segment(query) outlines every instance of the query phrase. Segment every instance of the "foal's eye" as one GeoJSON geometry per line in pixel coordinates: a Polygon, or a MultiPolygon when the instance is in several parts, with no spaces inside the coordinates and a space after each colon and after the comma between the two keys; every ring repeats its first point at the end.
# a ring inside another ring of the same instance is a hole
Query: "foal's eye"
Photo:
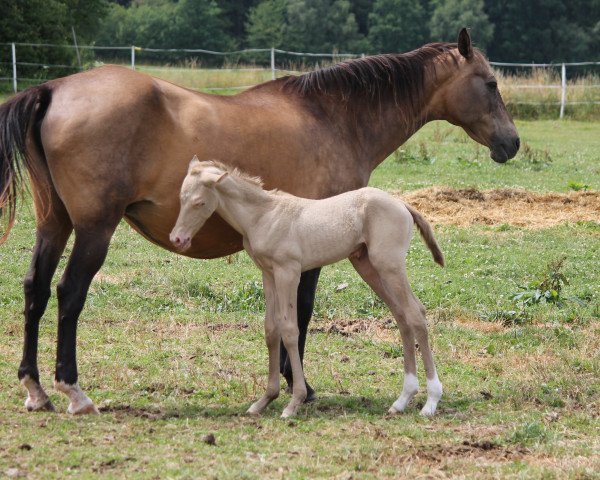
{"type": "Polygon", "coordinates": [[[492,81],[486,82],[487,87],[492,90],[496,90],[498,85],[497,86],[497,82],[494,80],[492,81]]]}

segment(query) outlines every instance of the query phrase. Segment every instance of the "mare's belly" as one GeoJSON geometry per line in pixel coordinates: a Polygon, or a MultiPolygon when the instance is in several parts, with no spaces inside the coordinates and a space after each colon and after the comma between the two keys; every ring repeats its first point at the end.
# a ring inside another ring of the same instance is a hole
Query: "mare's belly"
{"type": "Polygon", "coordinates": [[[162,208],[150,202],[139,202],[129,207],[126,212],[125,219],[136,231],[150,241],[166,249],[189,257],[206,259],[226,256],[242,250],[242,237],[215,213],[194,237],[190,249],[182,253],[175,249],[168,238],[177,218],[178,210],[171,208],[162,208]]]}

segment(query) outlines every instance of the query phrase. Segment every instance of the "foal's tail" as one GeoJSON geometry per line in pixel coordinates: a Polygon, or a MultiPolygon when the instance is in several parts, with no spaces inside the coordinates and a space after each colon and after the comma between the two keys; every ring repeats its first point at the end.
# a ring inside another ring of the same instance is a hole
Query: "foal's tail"
{"type": "Polygon", "coordinates": [[[28,89],[14,96],[0,106],[0,220],[3,216],[8,219],[4,232],[0,231],[0,244],[4,243],[14,223],[18,194],[21,189],[24,178],[23,166],[34,181],[47,174],[45,170],[40,164],[40,160],[43,156],[40,134],[40,126],[51,100],[51,88],[46,85],[39,85],[28,89]],[[38,150],[32,152],[31,146],[38,150]],[[31,144],[28,139],[34,140],[31,144]]]}
{"type": "Polygon", "coordinates": [[[411,214],[418,228],[425,243],[429,248],[436,263],[443,267],[445,264],[444,257],[434,236],[433,231],[430,225],[421,214],[408,204],[404,203],[406,207],[411,214]]]}

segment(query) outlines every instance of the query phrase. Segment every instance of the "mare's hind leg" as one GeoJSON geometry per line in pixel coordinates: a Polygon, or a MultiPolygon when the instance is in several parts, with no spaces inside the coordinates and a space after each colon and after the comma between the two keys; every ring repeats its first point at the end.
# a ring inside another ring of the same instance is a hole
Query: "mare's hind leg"
{"type": "Polygon", "coordinates": [[[18,372],[18,376],[22,384],[28,390],[28,396],[25,402],[25,406],[28,411],[55,410],[40,382],[37,361],[39,324],[46,308],[50,293],[51,280],[72,229],[72,225],[62,203],[55,192],[51,190],[48,195],[47,212],[41,207],[38,212],[38,223],[35,246],[30,267],[24,281],[25,308],[24,313],[25,318],[23,355],[18,372]]]}
{"type": "Polygon", "coordinates": [[[76,339],[77,321],[84,304],[92,279],[104,262],[108,249],[109,243],[120,217],[114,216],[110,221],[106,218],[99,222],[91,222],[84,226],[75,225],[75,240],[72,252],[63,276],[57,287],[59,309],[57,351],[55,382],[55,388],[68,396],[70,401],[68,412],[74,414],[99,413],[93,403],[81,389],[78,384],[78,374],[76,360],[76,339]]]}
{"type": "MultiPolygon", "coordinates": [[[[370,261],[379,275],[382,285],[390,298],[397,300],[389,305],[400,326],[406,323],[414,335],[420,349],[426,374],[428,395],[426,404],[421,411],[422,416],[433,416],[442,395],[442,385],[438,377],[428,339],[427,325],[424,307],[411,291],[405,267],[405,260],[406,252],[399,252],[397,248],[389,247],[378,251],[370,250],[370,261]]],[[[402,394],[392,407],[395,410],[403,405],[402,394]]]]}
{"type": "MultiPolygon", "coordinates": [[[[317,268],[302,273],[301,275],[297,293],[297,321],[299,332],[298,344],[301,362],[303,362],[305,345],[308,327],[313,312],[316,290],[321,268],[317,268]]],[[[287,390],[290,394],[293,389],[293,382],[291,364],[289,360],[287,351],[281,341],[280,350],[280,370],[287,382],[288,386],[287,390]]],[[[307,392],[305,402],[315,401],[316,397],[314,389],[305,381],[307,392]]]]}
{"type": "Polygon", "coordinates": [[[389,413],[396,413],[404,411],[412,399],[418,391],[419,386],[416,367],[415,344],[415,340],[413,332],[407,322],[403,311],[396,298],[389,294],[383,285],[379,274],[370,261],[366,247],[359,257],[353,257],[350,259],[354,267],[362,278],[381,299],[387,304],[395,318],[399,327],[403,345],[404,375],[403,388],[399,397],[389,409],[389,413]]]}

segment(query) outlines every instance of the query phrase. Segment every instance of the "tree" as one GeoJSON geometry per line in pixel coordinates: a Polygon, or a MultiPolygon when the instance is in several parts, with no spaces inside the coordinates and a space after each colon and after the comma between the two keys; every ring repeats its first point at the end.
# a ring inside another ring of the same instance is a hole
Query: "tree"
{"type": "Polygon", "coordinates": [[[250,47],[261,48],[267,48],[272,47],[281,48],[283,45],[283,39],[285,24],[286,0],[264,0],[251,9],[248,16],[248,21],[246,25],[247,35],[247,43],[250,47]]]}
{"type": "Polygon", "coordinates": [[[417,48],[427,41],[429,34],[426,26],[427,22],[426,11],[418,0],[376,0],[373,6],[373,10],[369,15],[369,28],[368,39],[373,49],[378,52],[404,52],[417,48]]]}
{"type": "MultiPolygon", "coordinates": [[[[89,42],[93,40],[102,18],[106,13],[108,4],[106,0],[22,0],[0,2],[0,43],[47,43],[58,45],[58,47],[41,47],[17,46],[17,62],[50,65],[69,65],[73,67],[61,68],[52,67],[46,68],[35,65],[18,65],[18,75],[22,77],[35,78],[41,80],[74,73],[78,69],[77,56],[71,47],[73,43],[72,28],[74,28],[80,41],[89,42]]],[[[0,65],[0,77],[12,77],[12,66],[0,65]]],[[[4,53],[6,47],[0,47],[4,53]]],[[[10,57],[10,46],[7,53],[10,57]]]]}
{"type": "Polygon", "coordinates": [[[175,10],[175,23],[171,31],[170,46],[182,48],[197,48],[217,50],[230,50],[233,46],[232,38],[225,32],[225,23],[221,15],[222,11],[214,0],[180,0],[175,10]]]}
{"type": "Polygon", "coordinates": [[[355,17],[351,11],[349,0],[288,0],[286,12],[287,22],[284,31],[284,42],[288,49],[300,51],[329,53],[335,51],[347,51],[356,52],[366,50],[368,45],[363,35],[359,33],[355,17]]]}
{"type": "Polygon", "coordinates": [[[478,47],[485,51],[492,40],[494,33],[494,27],[485,11],[483,0],[438,0],[429,23],[431,38],[434,41],[453,41],[462,27],[469,27],[473,32],[473,36],[478,47]]]}
{"type": "Polygon", "coordinates": [[[522,61],[527,62],[578,61],[598,58],[600,54],[597,46],[600,39],[594,28],[600,17],[600,0],[532,0],[520,3],[510,0],[490,1],[485,5],[490,15],[490,19],[495,25],[494,40],[488,51],[490,57],[497,61],[522,61]]]}

